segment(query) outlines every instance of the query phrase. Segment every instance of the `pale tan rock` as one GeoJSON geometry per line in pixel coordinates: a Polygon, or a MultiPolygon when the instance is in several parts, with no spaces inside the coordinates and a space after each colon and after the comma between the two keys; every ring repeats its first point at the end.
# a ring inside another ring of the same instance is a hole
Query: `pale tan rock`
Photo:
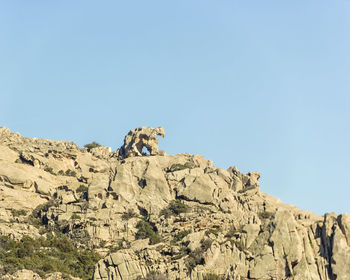
{"type": "MultiPolygon", "coordinates": [[[[57,273],[52,273],[43,278],[41,278],[38,274],[33,272],[33,271],[25,269],[21,269],[23,270],[19,270],[12,275],[6,275],[1,278],[3,280],[63,280],[66,278],[61,274],[63,273],[55,272],[57,273]]],[[[71,277],[72,280],[82,280],[79,278],[75,277],[71,277]]]]}
{"type": "Polygon", "coordinates": [[[67,204],[75,202],[79,201],[78,200],[77,194],[74,191],[62,188],[63,189],[58,189],[56,193],[56,197],[59,201],[60,199],[60,203],[67,204]]]}
{"type": "Polygon", "coordinates": [[[90,151],[93,155],[94,156],[98,158],[104,159],[108,159],[111,153],[111,147],[100,146],[98,147],[97,147],[90,149],[90,151]]]}
{"type": "Polygon", "coordinates": [[[10,134],[10,132],[9,128],[5,127],[0,127],[0,136],[1,138],[5,137],[10,134]]]}
{"type": "Polygon", "coordinates": [[[292,265],[290,264],[295,264],[299,263],[302,257],[303,248],[303,244],[298,233],[297,228],[297,224],[293,216],[290,212],[286,211],[277,211],[274,218],[275,227],[269,239],[273,243],[273,247],[274,257],[281,262],[287,262],[288,269],[292,271],[292,265]]]}
{"type": "Polygon", "coordinates": [[[147,239],[142,239],[133,241],[131,244],[131,249],[135,251],[139,251],[144,249],[148,247],[149,247],[149,238],[145,238],[147,239]]]}
{"type": "MultiPolygon", "coordinates": [[[[340,227],[337,226],[334,230],[332,252],[332,271],[335,276],[337,280],[345,280],[350,279],[350,248],[347,242],[346,236],[343,233],[340,227]]],[[[345,223],[346,216],[341,218],[343,227],[348,229],[349,224],[345,223]]]]}
{"type": "MultiPolygon", "coordinates": [[[[66,278],[63,274],[59,272],[54,272],[56,273],[51,273],[46,276],[45,277],[43,280],[65,280],[66,278]]],[[[73,280],[80,280],[82,279],[78,277],[74,277],[70,276],[70,279],[73,280]]]]}
{"type": "Polygon", "coordinates": [[[257,237],[259,233],[261,228],[259,224],[247,224],[242,227],[242,231],[243,231],[242,235],[242,239],[244,239],[244,246],[247,248],[251,247],[250,246],[257,237]]]}
{"type": "Polygon", "coordinates": [[[249,178],[246,184],[247,187],[259,187],[259,181],[258,181],[261,175],[260,176],[260,172],[248,172],[248,174],[247,174],[249,178]]]}
{"type": "Polygon", "coordinates": [[[115,175],[110,183],[110,189],[117,194],[121,202],[136,204],[148,211],[153,213],[157,213],[171,201],[173,197],[170,192],[170,190],[161,165],[162,164],[159,160],[160,157],[154,156],[156,157],[143,157],[136,161],[127,159],[125,163],[116,166],[114,171],[115,175]]]}
{"type": "Polygon", "coordinates": [[[115,279],[134,279],[139,276],[142,276],[142,269],[139,263],[136,259],[133,259],[132,254],[130,255],[128,251],[122,251],[115,253],[111,254],[107,260],[107,265],[112,265],[115,271],[115,275],[117,278],[115,279]]]}
{"type": "Polygon", "coordinates": [[[190,250],[193,251],[197,248],[200,247],[201,241],[204,237],[205,233],[204,231],[200,231],[192,233],[191,233],[184,238],[183,240],[184,242],[188,242],[188,245],[187,245],[190,250]]]}
{"type": "Polygon", "coordinates": [[[47,199],[43,198],[39,194],[25,188],[13,189],[8,187],[4,185],[0,182],[0,194],[1,208],[10,209],[14,209],[18,210],[23,209],[27,211],[27,212],[31,212],[34,208],[43,203],[47,202],[47,199]]]}
{"type": "Polygon", "coordinates": [[[2,278],[0,279],[7,280],[42,280],[42,278],[36,273],[35,273],[32,271],[24,269],[20,270],[19,270],[12,275],[6,275],[2,278]]]}
{"type": "Polygon", "coordinates": [[[29,165],[23,164],[10,163],[6,164],[0,164],[0,181],[3,181],[6,186],[13,188],[19,188],[23,187],[42,194],[48,195],[52,195],[54,191],[55,187],[61,183],[58,179],[57,182],[55,177],[49,173],[42,170],[29,165]]]}
{"type": "Polygon", "coordinates": [[[19,157],[18,153],[12,150],[6,146],[0,144],[0,163],[10,162],[13,163],[18,159],[19,159],[19,157]]]}
{"type": "Polygon", "coordinates": [[[339,225],[347,241],[348,246],[350,246],[350,215],[348,214],[343,214],[338,217],[339,223],[339,225]]]}
{"type": "MultiPolygon", "coordinates": [[[[165,132],[163,127],[152,128],[150,127],[139,127],[132,130],[126,135],[124,141],[124,145],[120,149],[119,153],[122,158],[140,156],[144,155],[142,150],[144,147],[149,151],[150,155],[159,155],[158,145],[158,141],[157,136],[158,135],[164,138],[165,136],[165,132]]],[[[164,155],[164,152],[161,153],[164,155]]]]}
{"type": "MultiPolygon", "coordinates": [[[[275,259],[273,255],[271,254],[266,254],[268,255],[263,255],[255,260],[254,264],[251,269],[249,274],[251,278],[256,279],[271,279],[277,275],[277,269],[275,259]]],[[[280,279],[284,279],[282,278],[277,278],[280,279]]]]}
{"type": "Polygon", "coordinates": [[[88,188],[88,198],[91,203],[90,207],[93,208],[101,208],[103,202],[106,197],[106,191],[108,187],[109,181],[109,176],[108,174],[104,174],[96,173],[98,174],[94,174],[88,188]]]}
{"type": "Polygon", "coordinates": [[[213,194],[216,187],[215,183],[212,180],[208,174],[204,174],[204,175],[197,177],[192,184],[186,187],[183,191],[179,193],[179,195],[184,197],[189,200],[193,201],[197,201],[201,203],[214,203],[214,199],[213,194]]]}
{"type": "MultiPolygon", "coordinates": [[[[60,227],[82,248],[95,248],[103,257],[95,266],[94,279],[134,279],[147,276],[150,271],[157,271],[171,280],[180,279],[203,280],[209,272],[235,280],[252,279],[297,280],[306,279],[319,280],[348,279],[350,263],[349,257],[350,221],[349,215],[328,214],[323,218],[311,212],[289,205],[283,204],[280,200],[260,191],[259,186],[260,172],[241,173],[235,166],[225,170],[216,167],[202,156],[186,154],[168,155],[158,149],[155,129],[147,138],[142,136],[145,130],[134,131],[124,143],[133,143],[112,154],[106,146],[87,151],[69,142],[27,138],[0,127],[0,234],[20,240],[28,232],[34,239],[41,236],[43,227],[38,229],[26,221],[35,207],[54,199],[50,207],[44,211],[42,218],[51,228],[60,227]],[[141,218],[149,222],[162,238],[162,242],[150,246],[148,238],[136,240],[137,225],[141,218]],[[179,200],[189,209],[179,214],[169,213],[169,202],[179,200]],[[198,254],[197,263],[189,270],[189,262],[193,253],[198,254]],[[125,247],[109,255],[109,250],[119,246],[125,247]],[[144,146],[151,150],[149,155],[141,154],[144,146]],[[26,215],[16,214],[15,210],[26,210],[26,215]]],[[[56,273],[51,280],[61,278],[56,273]]]]}
{"type": "Polygon", "coordinates": [[[299,263],[293,268],[294,278],[294,280],[309,280],[320,279],[319,273],[315,264],[310,265],[304,257],[303,257],[299,263]]]}

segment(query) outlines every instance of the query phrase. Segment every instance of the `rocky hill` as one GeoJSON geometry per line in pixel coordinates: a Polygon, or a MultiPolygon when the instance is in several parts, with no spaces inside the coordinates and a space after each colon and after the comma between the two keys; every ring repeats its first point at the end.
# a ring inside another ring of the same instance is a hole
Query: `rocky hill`
{"type": "Polygon", "coordinates": [[[256,172],[242,173],[234,166],[226,170],[214,167],[212,163],[199,155],[182,154],[170,155],[158,150],[157,135],[166,136],[163,128],[141,127],[130,131],[119,150],[111,152],[109,148],[93,143],[82,148],[71,142],[26,138],[2,126],[0,130],[0,279],[92,279],[96,280],[137,279],[227,279],[240,280],[247,279],[350,280],[350,215],[326,214],[322,217],[290,205],[283,204],[280,200],[262,192],[259,187],[260,174],[256,172]]]}

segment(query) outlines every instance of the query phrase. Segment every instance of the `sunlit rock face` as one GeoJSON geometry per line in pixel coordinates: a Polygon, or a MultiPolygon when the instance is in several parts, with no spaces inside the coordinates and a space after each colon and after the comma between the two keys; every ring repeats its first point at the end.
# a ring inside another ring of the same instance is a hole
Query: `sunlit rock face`
{"type": "MultiPolygon", "coordinates": [[[[165,136],[164,128],[140,127],[129,132],[121,148],[113,152],[107,147],[81,148],[70,142],[26,138],[3,127],[0,130],[0,235],[19,241],[25,234],[35,239],[46,239],[52,234],[65,234],[79,250],[91,249],[100,254],[100,261],[95,263],[93,272],[86,279],[223,279],[297,279],[350,280],[350,216],[331,213],[323,217],[290,205],[285,205],[278,199],[263,193],[259,186],[260,172],[241,173],[235,166],[226,170],[214,167],[212,162],[199,155],[182,154],[170,155],[158,150],[158,136],[165,136]],[[143,148],[147,148],[149,153],[142,153],[143,148]]],[[[0,279],[61,279],[62,275],[39,274],[19,267],[16,273],[6,273],[6,264],[0,264],[0,279]]],[[[77,277],[72,268],[71,276],[77,277]]]]}
{"type": "Polygon", "coordinates": [[[150,155],[160,155],[158,154],[164,155],[164,151],[158,151],[158,140],[157,136],[165,137],[165,131],[163,127],[152,128],[150,127],[139,127],[132,130],[125,136],[124,141],[124,145],[120,148],[119,153],[120,157],[125,158],[145,155],[142,148],[146,148],[150,155]]]}

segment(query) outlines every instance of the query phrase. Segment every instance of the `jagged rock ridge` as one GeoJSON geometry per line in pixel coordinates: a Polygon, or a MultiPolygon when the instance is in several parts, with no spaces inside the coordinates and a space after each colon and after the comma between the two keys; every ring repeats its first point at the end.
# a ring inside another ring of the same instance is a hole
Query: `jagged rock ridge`
{"type": "Polygon", "coordinates": [[[95,266],[93,279],[151,279],[151,274],[159,279],[308,279],[336,280],[350,279],[350,215],[327,214],[323,217],[284,203],[279,200],[262,192],[259,187],[260,174],[256,172],[242,173],[234,166],[226,170],[214,167],[212,163],[201,156],[188,154],[168,155],[158,149],[157,135],[165,136],[164,128],[141,127],[130,131],[125,138],[123,147],[115,152],[102,146],[85,150],[70,142],[26,138],[0,127],[0,234],[19,240],[25,234],[34,238],[45,237],[48,231],[63,233],[71,239],[77,248],[93,249],[101,255],[101,260],[95,266]],[[38,228],[27,221],[33,210],[44,225],[38,228]],[[142,153],[143,146],[149,150],[150,156],[142,153]],[[25,215],[14,215],[22,210],[26,211],[25,215]],[[48,207],[37,207],[44,204],[48,207]]]}

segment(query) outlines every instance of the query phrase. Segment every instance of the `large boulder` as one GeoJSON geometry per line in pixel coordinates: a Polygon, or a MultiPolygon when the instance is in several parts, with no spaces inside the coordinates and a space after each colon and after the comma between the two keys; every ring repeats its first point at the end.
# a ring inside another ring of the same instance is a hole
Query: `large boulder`
{"type": "Polygon", "coordinates": [[[144,155],[143,148],[145,147],[148,151],[150,155],[164,154],[165,153],[158,150],[158,142],[157,135],[158,135],[164,138],[165,136],[165,132],[163,127],[151,128],[153,127],[138,127],[138,128],[131,130],[125,137],[123,146],[119,149],[119,155],[123,158],[131,157],[140,156],[144,155]]]}

